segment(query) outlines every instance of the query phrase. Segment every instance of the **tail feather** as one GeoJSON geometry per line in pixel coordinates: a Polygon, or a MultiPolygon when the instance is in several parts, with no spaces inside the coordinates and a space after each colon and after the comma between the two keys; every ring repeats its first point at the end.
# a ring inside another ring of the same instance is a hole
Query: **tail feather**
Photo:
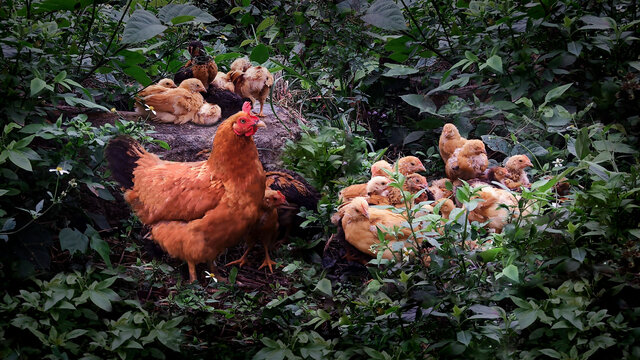
{"type": "Polygon", "coordinates": [[[110,141],[105,149],[105,156],[108,162],[109,167],[112,173],[112,177],[122,186],[127,189],[133,189],[133,172],[137,166],[137,162],[144,153],[146,152],[139,143],[129,136],[118,136],[110,141]]]}

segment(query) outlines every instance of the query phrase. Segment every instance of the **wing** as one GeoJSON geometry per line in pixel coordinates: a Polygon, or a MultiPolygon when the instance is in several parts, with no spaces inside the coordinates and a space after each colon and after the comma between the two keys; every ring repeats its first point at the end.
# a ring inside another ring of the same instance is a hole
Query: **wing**
{"type": "Polygon", "coordinates": [[[170,113],[177,116],[188,113],[190,108],[190,101],[193,95],[186,90],[179,88],[166,91],[162,93],[154,94],[144,97],[144,103],[150,106],[153,106],[154,110],[164,112],[170,113]]]}
{"type": "Polygon", "coordinates": [[[149,95],[161,93],[169,89],[160,85],[151,85],[138,92],[137,96],[144,97],[149,95]]]}
{"type": "Polygon", "coordinates": [[[149,225],[162,221],[188,221],[204,217],[206,212],[216,208],[226,192],[221,181],[212,177],[211,171],[205,162],[184,163],[163,161],[153,154],[147,153],[137,161],[137,166],[133,172],[133,189],[127,192],[125,196],[142,222],[149,225]]]}

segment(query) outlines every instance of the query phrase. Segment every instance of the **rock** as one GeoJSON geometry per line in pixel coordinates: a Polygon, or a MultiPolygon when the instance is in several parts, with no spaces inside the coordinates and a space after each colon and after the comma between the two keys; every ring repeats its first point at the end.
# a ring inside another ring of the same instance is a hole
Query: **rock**
{"type": "MultiPolygon", "coordinates": [[[[207,158],[212,147],[212,142],[218,126],[224,120],[220,120],[215,126],[203,126],[190,123],[179,125],[150,122],[154,127],[155,132],[148,135],[154,138],[166,142],[170,147],[169,151],[155,144],[145,144],[145,148],[167,160],[184,162],[203,160],[207,158]]],[[[285,109],[274,105],[277,115],[272,112],[271,105],[265,104],[264,109],[266,128],[260,128],[254,137],[260,160],[266,168],[279,167],[281,163],[280,156],[287,139],[297,139],[301,132],[295,115],[285,109]]],[[[113,124],[117,117],[114,113],[93,113],[89,115],[89,120],[95,125],[101,125],[107,122],[113,124]]],[[[132,112],[117,112],[127,120],[136,120],[136,115],[132,112]]],[[[256,105],[254,110],[259,109],[256,105]]]]}

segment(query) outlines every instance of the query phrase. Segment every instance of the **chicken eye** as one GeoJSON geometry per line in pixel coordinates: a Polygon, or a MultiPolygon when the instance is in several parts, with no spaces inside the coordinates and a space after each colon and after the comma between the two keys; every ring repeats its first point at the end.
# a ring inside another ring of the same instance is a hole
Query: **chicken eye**
{"type": "Polygon", "coordinates": [[[241,121],[240,122],[244,124],[245,122],[246,124],[246,120],[245,119],[241,119],[241,121]]]}

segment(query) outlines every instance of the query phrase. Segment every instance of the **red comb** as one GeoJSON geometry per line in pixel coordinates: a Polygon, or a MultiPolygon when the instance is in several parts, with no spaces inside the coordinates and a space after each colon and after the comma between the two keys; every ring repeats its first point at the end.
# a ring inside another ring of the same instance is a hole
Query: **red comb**
{"type": "Polygon", "coordinates": [[[242,111],[250,115],[251,114],[252,106],[250,102],[244,102],[242,109],[242,111]]]}

